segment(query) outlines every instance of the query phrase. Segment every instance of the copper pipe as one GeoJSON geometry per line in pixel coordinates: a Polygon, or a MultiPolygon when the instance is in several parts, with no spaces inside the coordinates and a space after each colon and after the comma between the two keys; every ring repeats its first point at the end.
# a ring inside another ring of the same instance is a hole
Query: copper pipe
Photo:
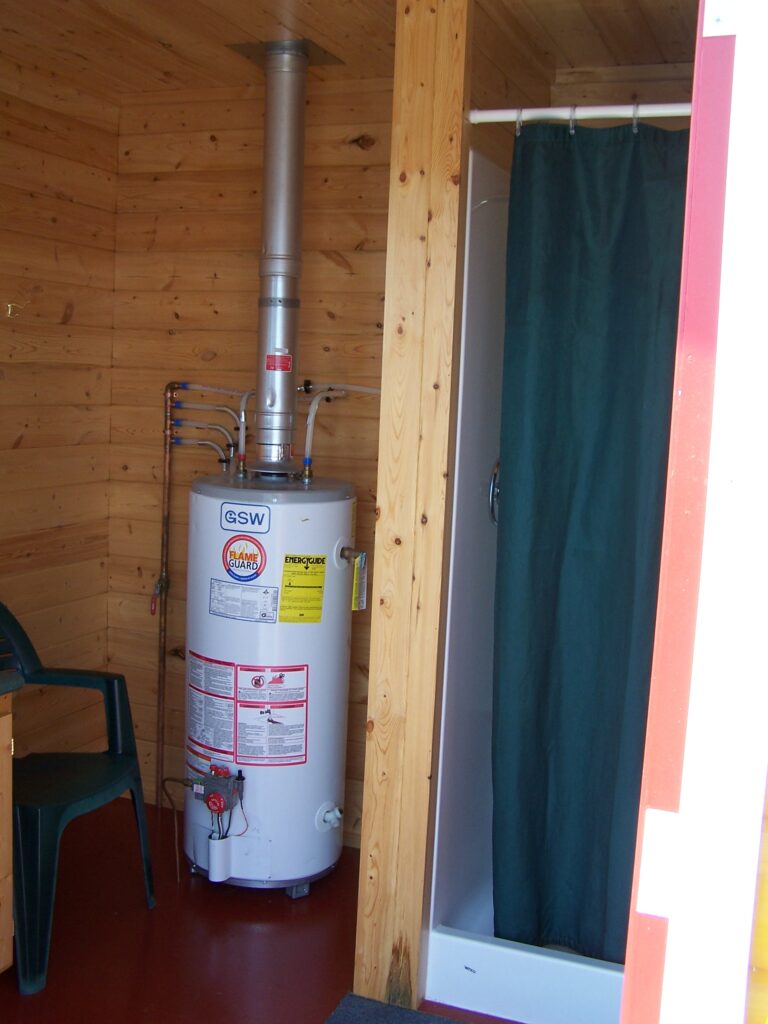
{"type": "Polygon", "coordinates": [[[162,495],[160,571],[155,586],[152,602],[152,611],[158,613],[158,685],[157,689],[155,801],[158,810],[162,805],[162,781],[164,776],[166,673],[167,615],[167,594],[170,586],[169,567],[169,546],[171,479],[172,425],[174,403],[180,384],[173,382],[166,385],[164,412],[164,446],[162,495]]]}

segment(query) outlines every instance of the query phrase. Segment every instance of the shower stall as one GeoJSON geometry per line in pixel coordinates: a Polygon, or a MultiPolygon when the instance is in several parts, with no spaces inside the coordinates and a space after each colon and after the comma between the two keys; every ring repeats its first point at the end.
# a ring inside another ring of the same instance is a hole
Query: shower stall
{"type": "Polygon", "coordinates": [[[622,966],[568,952],[499,939],[494,936],[492,848],[492,743],[494,614],[496,563],[495,489],[504,482],[496,478],[497,442],[501,420],[504,335],[506,218],[509,175],[476,150],[470,156],[461,357],[454,516],[451,543],[451,560],[435,838],[435,855],[427,956],[426,999],[489,1014],[537,1024],[611,1024],[619,1018],[623,972],[622,966]]]}

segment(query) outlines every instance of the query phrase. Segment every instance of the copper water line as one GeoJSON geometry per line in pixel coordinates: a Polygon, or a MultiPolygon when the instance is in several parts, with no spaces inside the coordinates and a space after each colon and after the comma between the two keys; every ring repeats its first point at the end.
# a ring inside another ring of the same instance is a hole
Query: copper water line
{"type": "Polygon", "coordinates": [[[181,386],[175,382],[167,383],[165,390],[163,474],[162,492],[160,569],[152,599],[152,612],[158,614],[158,688],[157,692],[155,797],[156,808],[160,809],[162,805],[162,781],[164,776],[166,672],[167,616],[167,595],[170,584],[169,569],[169,541],[170,519],[172,429],[173,410],[176,394],[181,386]]]}

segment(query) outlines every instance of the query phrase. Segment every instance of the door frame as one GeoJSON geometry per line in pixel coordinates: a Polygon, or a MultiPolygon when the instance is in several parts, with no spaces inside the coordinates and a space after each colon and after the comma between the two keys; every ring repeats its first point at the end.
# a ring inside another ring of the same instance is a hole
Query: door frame
{"type": "Polygon", "coordinates": [[[702,0],[696,54],[679,331],[659,598],[621,1024],[670,1024],[684,1020],[743,1021],[768,756],[765,736],[768,706],[763,637],[768,621],[768,531],[768,495],[763,464],[766,437],[765,384],[768,374],[761,279],[757,246],[768,234],[765,187],[761,180],[760,48],[768,36],[764,5],[702,0]]]}

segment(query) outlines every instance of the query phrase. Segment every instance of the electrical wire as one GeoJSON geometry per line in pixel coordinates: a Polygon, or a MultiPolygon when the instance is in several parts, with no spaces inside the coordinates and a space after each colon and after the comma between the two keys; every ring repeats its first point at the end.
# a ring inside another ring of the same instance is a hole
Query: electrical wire
{"type": "Polygon", "coordinates": [[[226,829],[224,833],[224,837],[225,839],[229,837],[232,821],[233,810],[233,806],[230,806],[229,811],[228,819],[226,829]]]}
{"type": "Polygon", "coordinates": [[[241,832],[236,834],[236,837],[242,836],[247,832],[249,828],[249,824],[245,810],[242,795],[240,795],[239,800],[241,811],[245,822],[245,826],[241,832]]]}

